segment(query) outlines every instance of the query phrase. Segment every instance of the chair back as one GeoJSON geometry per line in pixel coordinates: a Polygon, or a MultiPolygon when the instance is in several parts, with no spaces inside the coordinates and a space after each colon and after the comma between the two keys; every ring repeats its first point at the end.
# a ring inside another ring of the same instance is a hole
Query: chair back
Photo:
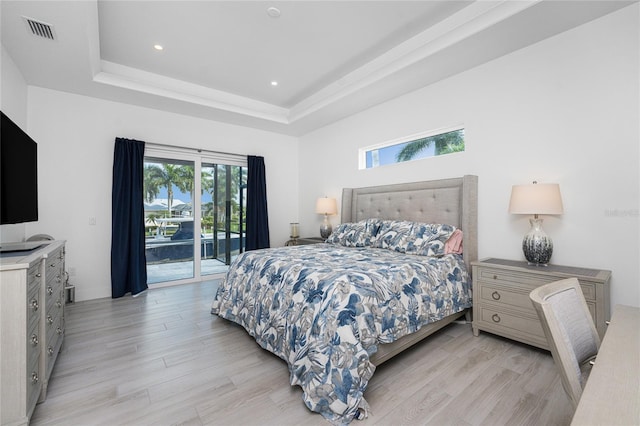
{"type": "Polygon", "coordinates": [[[529,295],[536,310],[541,323],[553,358],[560,371],[562,384],[574,407],[577,407],[586,379],[581,367],[596,355],[600,346],[600,339],[584,297],[579,282],[576,278],[569,278],[541,286],[533,290],[529,295]]]}

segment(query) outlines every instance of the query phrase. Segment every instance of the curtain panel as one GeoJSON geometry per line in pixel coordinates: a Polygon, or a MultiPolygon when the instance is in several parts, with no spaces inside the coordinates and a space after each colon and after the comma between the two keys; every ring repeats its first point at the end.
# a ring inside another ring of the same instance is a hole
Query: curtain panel
{"type": "Polygon", "coordinates": [[[247,184],[246,241],[246,251],[270,247],[269,234],[265,169],[264,158],[260,156],[247,156],[248,167],[247,184]]]}
{"type": "Polygon", "coordinates": [[[111,276],[112,298],[119,298],[128,293],[135,295],[147,289],[147,278],[145,252],[144,201],[143,189],[144,161],[144,142],[116,137],[114,151],[112,198],[112,233],[111,256],[111,276]]]}

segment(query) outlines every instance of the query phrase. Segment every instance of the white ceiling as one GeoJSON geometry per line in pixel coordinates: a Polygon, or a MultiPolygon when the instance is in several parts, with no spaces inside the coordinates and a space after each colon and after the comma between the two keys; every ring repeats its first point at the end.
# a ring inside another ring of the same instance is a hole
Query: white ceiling
{"type": "Polygon", "coordinates": [[[478,65],[636,2],[615,0],[457,1],[156,1],[23,1],[1,0],[2,43],[22,73],[27,84],[295,135],[300,135],[374,105],[478,65]],[[23,16],[53,26],[55,41],[32,35],[23,16]],[[272,6],[280,10],[280,17],[272,18],[266,11],[272,6]],[[161,44],[165,49],[157,52],[152,45],[161,44]]]}

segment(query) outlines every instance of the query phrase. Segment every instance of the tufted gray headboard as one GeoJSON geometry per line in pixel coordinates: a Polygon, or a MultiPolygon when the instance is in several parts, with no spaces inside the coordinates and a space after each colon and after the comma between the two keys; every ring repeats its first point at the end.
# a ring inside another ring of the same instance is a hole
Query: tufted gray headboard
{"type": "Polygon", "coordinates": [[[451,224],[463,231],[463,239],[464,259],[469,271],[471,271],[470,261],[477,260],[477,176],[465,175],[464,177],[409,183],[357,188],[345,188],[342,195],[341,218],[342,223],[358,221],[369,218],[417,221],[421,222],[451,224]]]}

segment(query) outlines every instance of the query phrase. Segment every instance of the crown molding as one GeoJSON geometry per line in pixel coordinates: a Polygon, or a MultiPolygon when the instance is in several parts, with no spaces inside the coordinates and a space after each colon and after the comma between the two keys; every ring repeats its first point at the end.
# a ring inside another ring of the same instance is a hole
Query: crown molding
{"type": "Polygon", "coordinates": [[[100,64],[101,71],[94,75],[93,81],[99,83],[176,100],[265,120],[288,125],[288,109],[226,92],[141,70],[102,60],[100,64]]]}

